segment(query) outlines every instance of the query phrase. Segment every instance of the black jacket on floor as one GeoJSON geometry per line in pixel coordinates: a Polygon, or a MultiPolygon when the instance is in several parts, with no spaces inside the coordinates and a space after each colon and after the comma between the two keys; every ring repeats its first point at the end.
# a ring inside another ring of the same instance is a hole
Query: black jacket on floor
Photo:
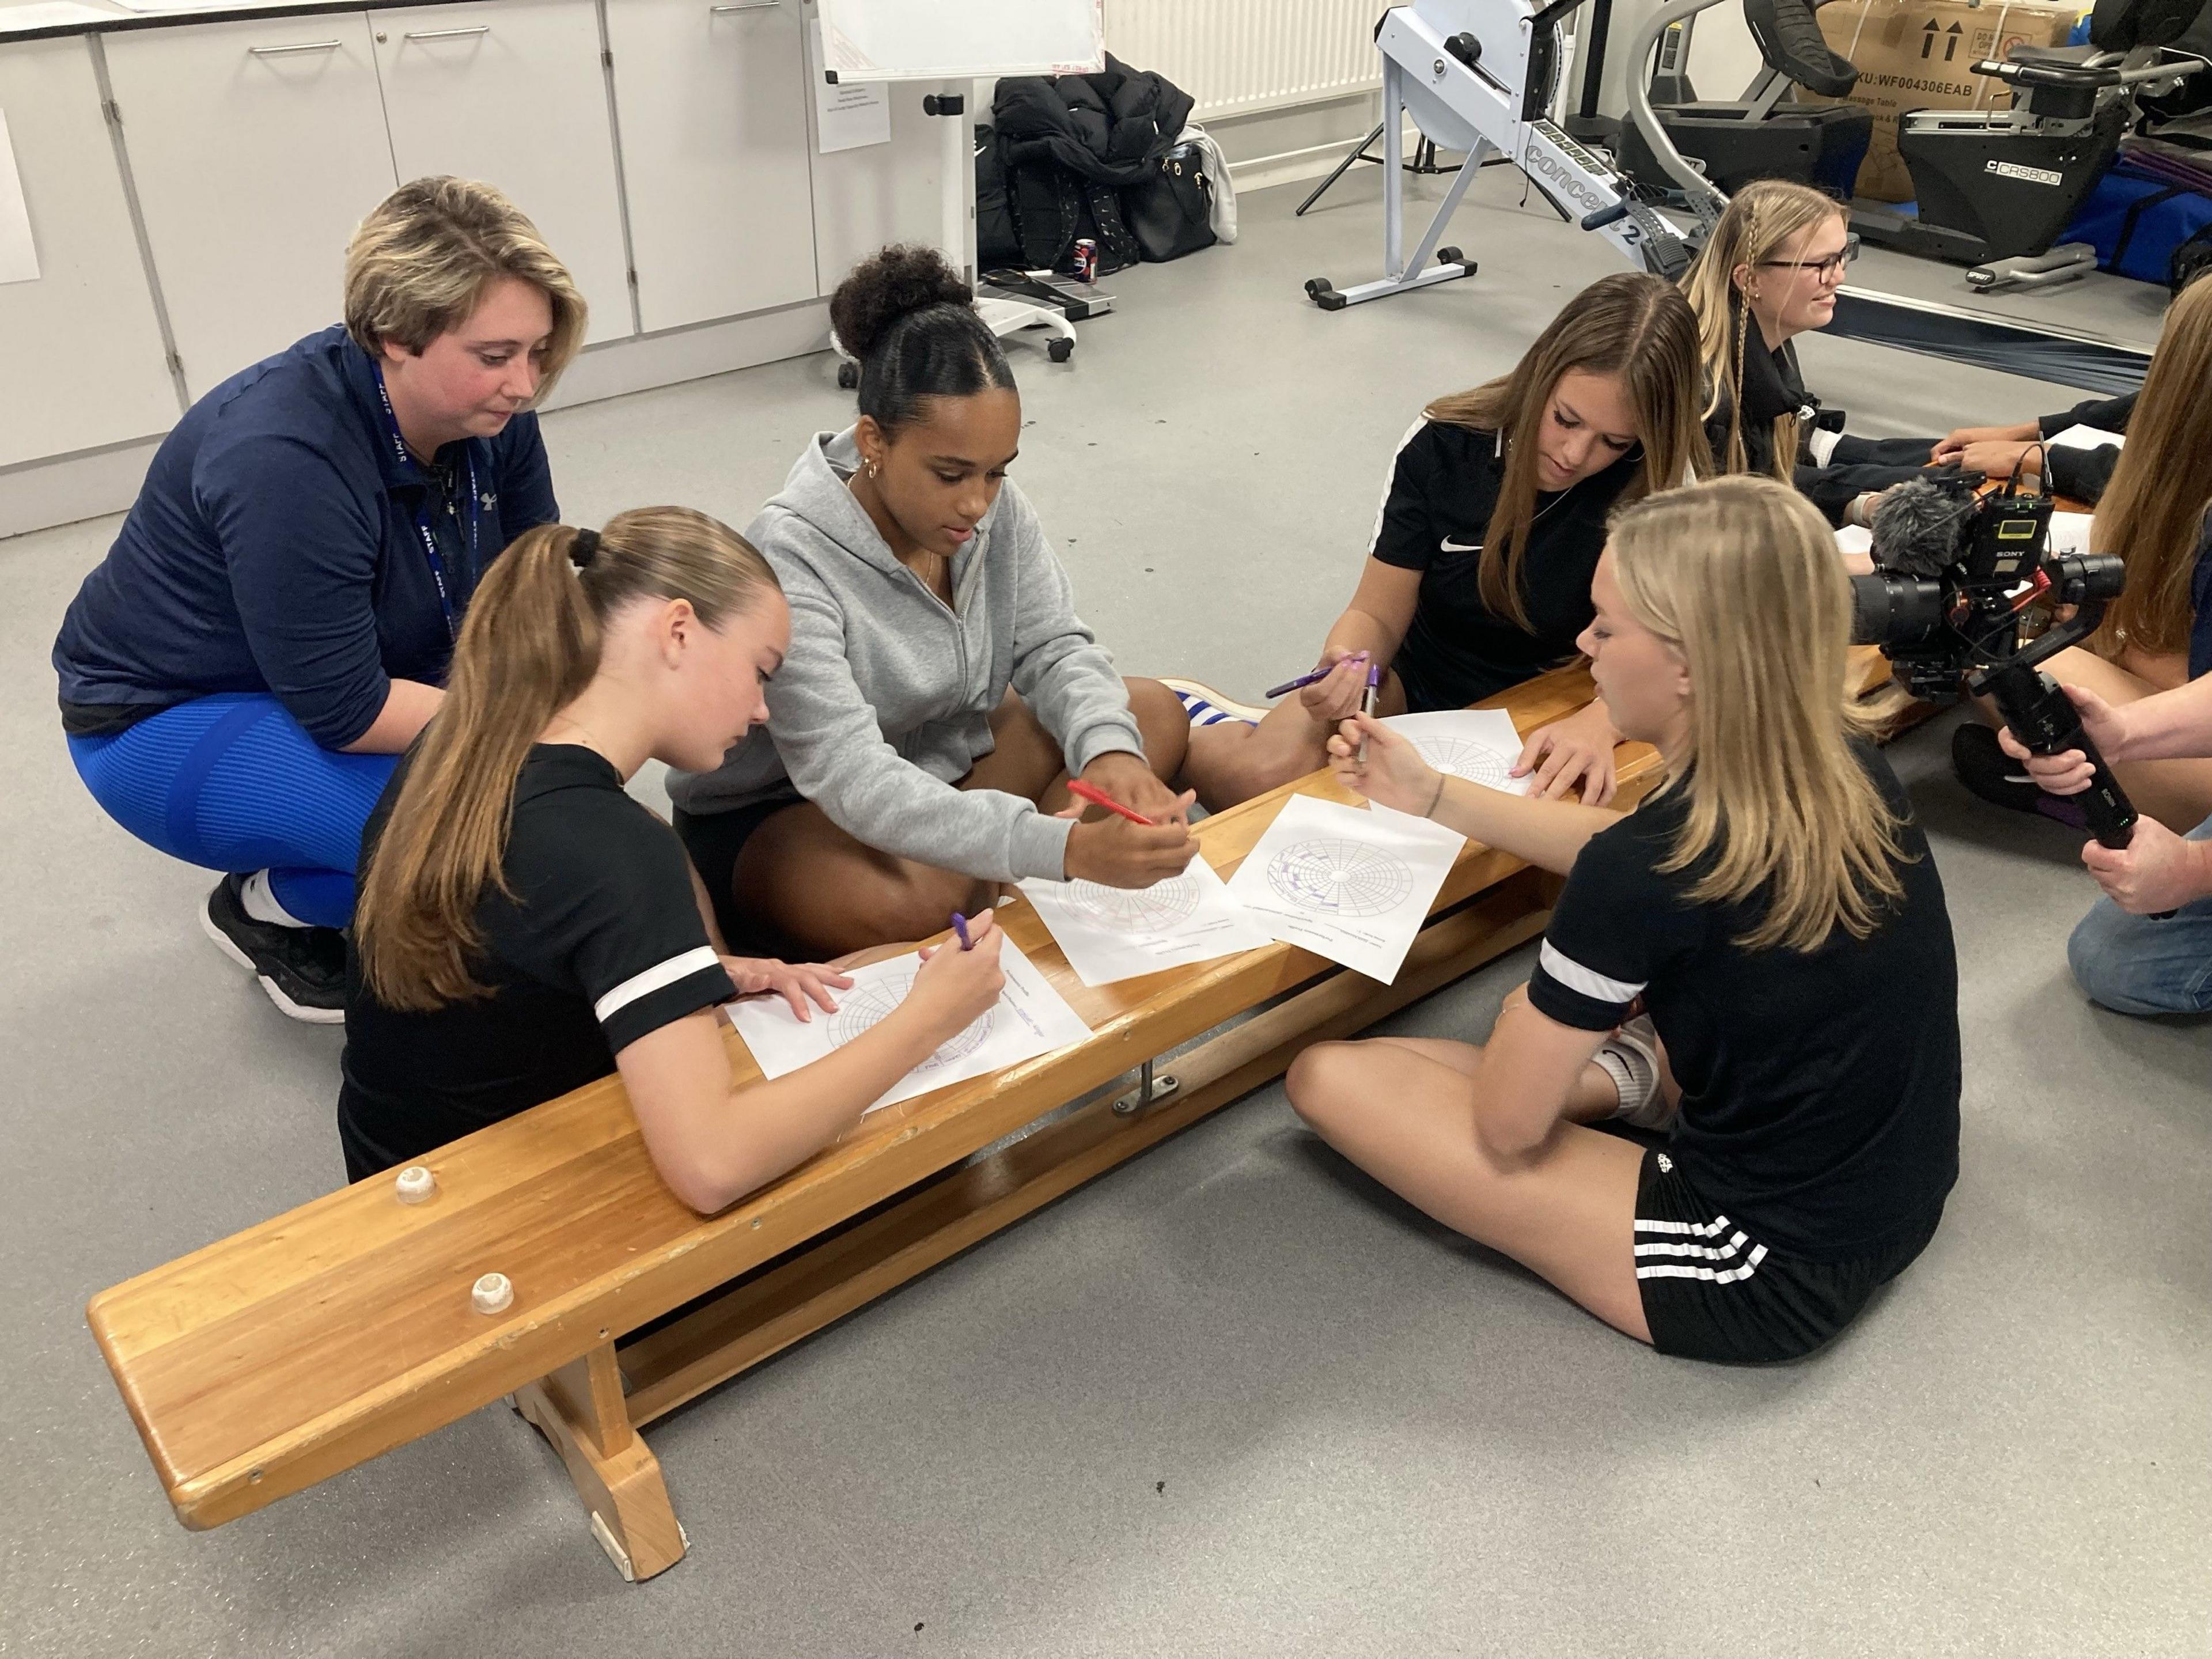
{"type": "Polygon", "coordinates": [[[997,82],[992,118],[1011,167],[1048,161],[1087,179],[1118,188],[1146,182],[1188,124],[1195,100],[1158,73],[1133,71],[1109,53],[1104,69],[1095,74],[1050,77],[1008,77],[997,82]]]}

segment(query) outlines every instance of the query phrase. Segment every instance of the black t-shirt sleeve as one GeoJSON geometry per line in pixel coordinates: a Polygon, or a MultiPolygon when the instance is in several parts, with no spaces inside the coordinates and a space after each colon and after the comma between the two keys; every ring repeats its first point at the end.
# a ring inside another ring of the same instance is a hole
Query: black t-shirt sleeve
{"type": "Polygon", "coordinates": [[[730,1000],[735,989],[710,943],[696,902],[684,851],[673,831],[642,807],[617,792],[571,790],[543,799],[526,823],[520,813],[507,867],[517,896],[513,908],[502,907],[496,949],[506,960],[544,981],[574,992],[590,1003],[612,1053],[696,1011],[730,1000]]]}
{"type": "Polygon", "coordinates": [[[1443,462],[1437,425],[1424,420],[1408,432],[1395,454],[1389,483],[1379,512],[1370,551],[1372,557],[1395,567],[1425,571],[1437,557],[1440,547],[1437,514],[1433,507],[1433,490],[1443,462]]]}
{"type": "Polygon", "coordinates": [[[1688,948],[1691,916],[1672,888],[1677,878],[1663,877],[1656,867],[1667,850],[1666,812],[1646,809],[1650,823],[1631,817],[1592,838],[1579,855],[1555,905],[1528,989],[1531,1005],[1559,1024],[1585,1030],[1609,1030],[1625,1022],[1644,988],[1688,948]]]}
{"type": "Polygon", "coordinates": [[[2075,425],[2085,425],[2101,431],[2125,435],[2140,393],[2131,392],[2108,399],[2087,399],[2065,410],[2040,417],[2038,423],[2042,437],[2050,438],[2075,425]]]}

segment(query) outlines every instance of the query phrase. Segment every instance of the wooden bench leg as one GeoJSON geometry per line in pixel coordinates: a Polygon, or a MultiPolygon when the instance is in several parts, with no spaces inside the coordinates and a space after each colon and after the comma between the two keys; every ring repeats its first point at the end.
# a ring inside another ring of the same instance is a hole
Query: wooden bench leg
{"type": "Polygon", "coordinates": [[[673,1513],[658,1461],[632,1426],[611,1343],[521,1389],[513,1399],[516,1407],[558,1449],[590,1516],[592,1533],[627,1581],[638,1582],[664,1571],[684,1556],[689,1541],[673,1513]]]}

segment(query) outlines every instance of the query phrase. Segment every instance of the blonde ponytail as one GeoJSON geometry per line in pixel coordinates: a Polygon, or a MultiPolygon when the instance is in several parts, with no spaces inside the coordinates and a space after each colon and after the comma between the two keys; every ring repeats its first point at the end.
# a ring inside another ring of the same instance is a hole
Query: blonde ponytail
{"type": "Polygon", "coordinates": [[[621,514],[594,534],[556,524],[528,531],[491,563],[469,608],[455,647],[447,697],[418,743],[374,857],[362,876],[354,926],[364,975],[369,991],[385,1006],[418,1012],[488,994],[472,969],[483,942],[475,914],[487,891],[513,896],[502,874],[516,781],[530,750],[552,717],[581,694],[598,671],[605,623],[636,599],[685,599],[710,629],[779,586],[769,565],[748,543],[714,519],[683,507],[653,507],[621,514]]]}

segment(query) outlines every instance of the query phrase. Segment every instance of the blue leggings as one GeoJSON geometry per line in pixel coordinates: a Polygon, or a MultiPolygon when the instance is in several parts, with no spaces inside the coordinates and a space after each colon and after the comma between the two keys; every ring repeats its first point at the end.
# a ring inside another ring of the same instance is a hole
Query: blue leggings
{"type": "Polygon", "coordinates": [[[310,924],[343,928],[351,920],[362,830],[397,764],[397,756],[341,753],[319,745],[274,697],[264,694],[222,694],[184,703],[112,735],[69,738],[69,747],[78,774],[101,807],[131,835],[173,857],[216,871],[242,873],[268,868],[273,895],[289,914],[310,924]]]}

